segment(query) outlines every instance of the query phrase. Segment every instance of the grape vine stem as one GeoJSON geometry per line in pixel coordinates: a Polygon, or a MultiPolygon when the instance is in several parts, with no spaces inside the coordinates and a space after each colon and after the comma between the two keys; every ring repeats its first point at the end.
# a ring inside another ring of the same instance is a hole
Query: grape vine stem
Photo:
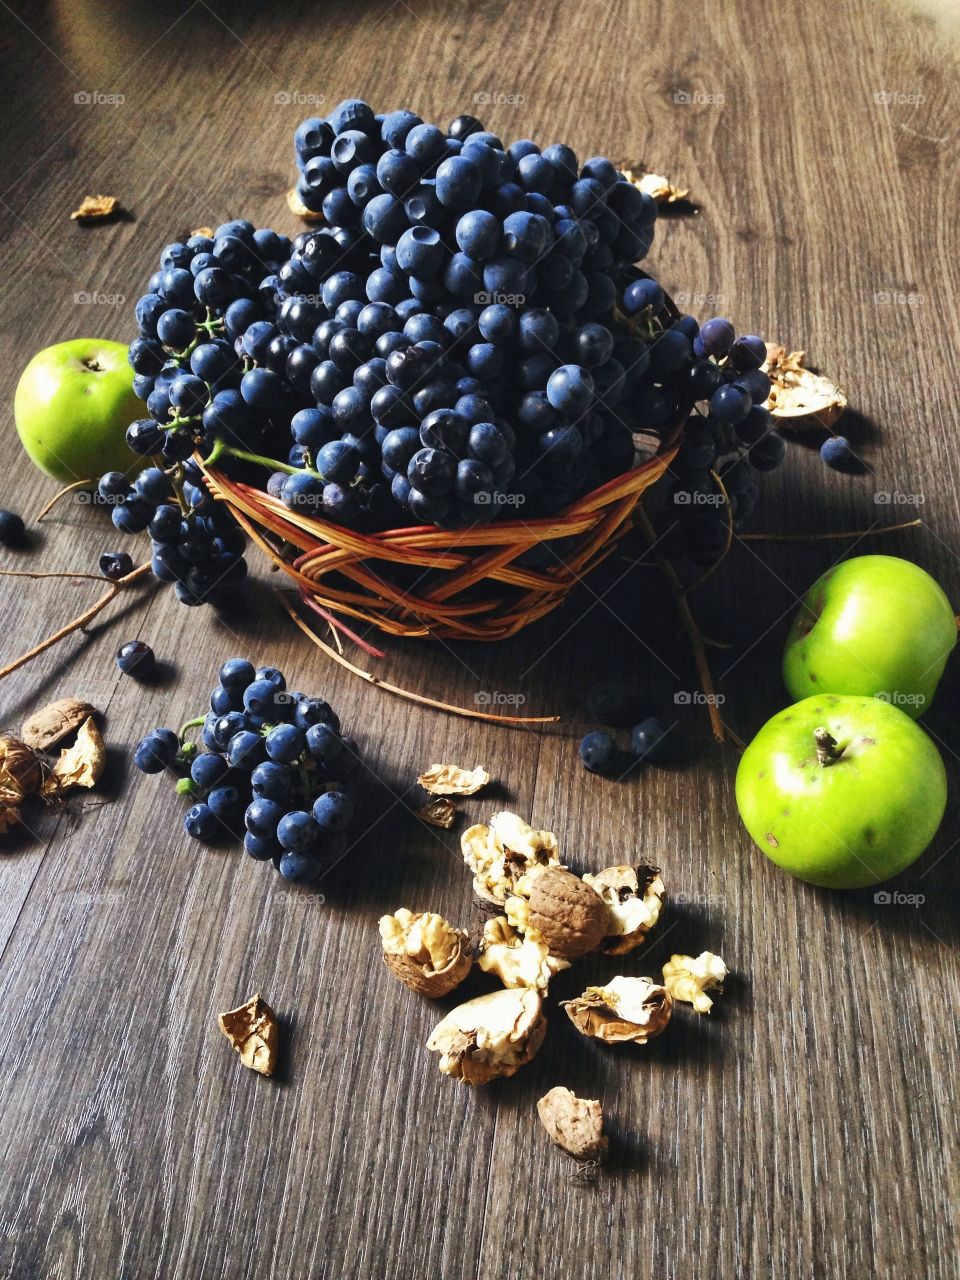
{"type": "Polygon", "coordinates": [[[534,717],[498,715],[469,708],[464,708],[406,690],[359,668],[323,641],[307,624],[288,601],[278,592],[278,599],[297,627],[330,658],[369,684],[407,700],[451,714],[503,725],[525,725],[555,723],[562,718],[558,715],[534,717]]]}
{"type": "MultiPolygon", "coordinates": [[[[668,582],[683,627],[689,639],[702,689],[705,696],[713,737],[718,744],[723,744],[726,739],[725,727],[719,713],[715,688],[707,657],[703,639],[690,608],[685,589],[669,561],[657,557],[660,566],[668,582]]],[[[655,547],[657,535],[642,505],[638,504],[636,511],[636,518],[651,549],[655,547]]]]}
{"type": "MultiPolygon", "coordinates": [[[[128,587],[149,573],[151,569],[150,563],[145,563],[124,577],[112,583],[110,588],[100,599],[71,621],[27,652],[0,669],[0,680],[21,667],[74,632],[82,629],[128,587]]],[[[96,575],[65,574],[30,574],[22,575],[17,571],[11,571],[18,576],[53,576],[84,577],[96,575]]]]}
{"type": "Polygon", "coordinates": [[[34,518],[34,523],[40,523],[44,518],[63,497],[76,490],[83,488],[88,488],[93,485],[93,481],[89,479],[83,479],[74,482],[60,489],[45,505],[34,518]]]}

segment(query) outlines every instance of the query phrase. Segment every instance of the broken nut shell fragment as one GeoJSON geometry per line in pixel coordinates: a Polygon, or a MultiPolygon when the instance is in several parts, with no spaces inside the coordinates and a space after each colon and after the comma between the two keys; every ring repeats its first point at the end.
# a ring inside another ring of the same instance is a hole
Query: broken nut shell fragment
{"type": "Polygon", "coordinates": [[[569,1088],[558,1085],[538,1100],[537,1110],[540,1121],[551,1140],[578,1161],[603,1161],[608,1153],[608,1138],[602,1134],[603,1120],[602,1108],[599,1101],[578,1098],[569,1088]]]}
{"type": "Polygon", "coordinates": [[[106,749],[100,732],[93,717],[89,716],[80,726],[75,743],[69,748],[62,750],[50,773],[44,780],[41,793],[46,796],[54,796],[71,787],[92,788],[101,777],[106,761],[106,749]]]}
{"type": "Polygon", "coordinates": [[[530,988],[502,990],[478,997],[455,1008],[435,1027],[427,1042],[428,1049],[441,1055],[439,1066],[441,1072],[470,1085],[484,1084],[495,1078],[511,1076],[535,1056],[544,1038],[546,1027],[540,994],[530,988]]]}
{"type": "Polygon", "coordinates": [[[221,1013],[218,1018],[219,1025],[224,1034],[239,1054],[244,1066],[266,1076],[272,1075],[276,1064],[278,1049],[278,1025],[276,1015],[271,1007],[257,993],[244,1004],[233,1010],[221,1013]]]}
{"type": "Polygon", "coordinates": [[[452,764],[433,764],[428,770],[418,776],[417,781],[419,786],[429,794],[439,796],[462,795],[468,796],[476,793],[490,781],[490,775],[481,765],[469,771],[452,764]]]}
{"type": "Polygon", "coordinates": [[[434,998],[448,994],[466,978],[472,966],[468,936],[436,913],[414,913],[402,907],[394,914],[381,917],[379,925],[385,964],[401,982],[421,994],[434,998]]]}

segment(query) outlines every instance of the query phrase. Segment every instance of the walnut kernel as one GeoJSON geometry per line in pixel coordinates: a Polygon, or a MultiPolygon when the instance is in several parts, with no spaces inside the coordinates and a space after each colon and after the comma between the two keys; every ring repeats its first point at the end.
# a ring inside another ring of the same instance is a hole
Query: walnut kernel
{"type": "Polygon", "coordinates": [[[502,907],[520,878],[535,866],[561,866],[556,837],[552,832],[535,829],[514,813],[504,811],[494,815],[487,824],[477,824],[467,829],[461,837],[461,850],[465,862],[474,875],[473,886],[478,897],[502,907]]]}
{"type": "Polygon", "coordinates": [[[691,1004],[697,1013],[709,1013],[713,1003],[707,991],[722,992],[722,985],[729,972],[721,957],[704,950],[696,959],[685,955],[673,955],[663,967],[664,985],[674,1000],[691,1004]]]}
{"type": "Polygon", "coordinates": [[[544,994],[553,975],[569,967],[569,961],[550,954],[545,940],[534,933],[521,933],[513,927],[504,915],[487,921],[484,927],[477,963],[484,972],[493,973],[509,988],[533,988],[544,994]]]}

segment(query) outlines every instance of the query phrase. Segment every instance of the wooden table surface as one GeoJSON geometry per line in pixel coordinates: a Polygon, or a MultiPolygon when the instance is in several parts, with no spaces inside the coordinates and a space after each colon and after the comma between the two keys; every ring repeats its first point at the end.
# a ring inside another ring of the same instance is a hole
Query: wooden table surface
{"type": "MultiPolygon", "coordinates": [[[[503,730],[420,709],[361,683],[317,651],[279,610],[265,561],[254,550],[250,605],[226,618],[178,606],[170,591],[144,588],[1,684],[0,723],[10,728],[52,696],[82,695],[103,709],[111,759],[103,787],[67,812],[44,812],[4,840],[0,869],[0,1274],[17,1279],[377,1277],[510,1280],[570,1277],[956,1277],[960,1272],[957,1102],[957,663],[926,723],[946,758],[954,798],[934,847],[892,886],[920,902],[879,904],[871,891],[829,894],[793,881],[756,852],[739,825],[731,786],[739,753],[710,739],[689,650],[658,570],[616,556],[556,614],[498,647],[390,641],[376,672],[410,689],[469,706],[488,694],[564,719],[546,731],[503,730]],[[648,949],[622,962],[587,962],[555,982],[555,997],[614,972],[655,973],[672,951],[717,950],[736,974],[709,1019],[679,1008],[667,1034],[643,1050],[606,1050],[583,1040],[555,1007],[539,1058],[512,1080],[475,1091],[440,1076],[424,1042],[442,1011],[395,982],[381,963],[376,918],[402,904],[477,924],[457,837],[414,820],[415,774],[435,759],[489,766],[497,788],[463,806],[473,821],[504,805],[553,830],[576,868],[640,859],[660,864],[672,901],[648,949]],[[234,848],[204,850],[186,838],[173,788],[132,770],[131,745],[154,724],[177,724],[202,709],[219,661],[233,652],[282,666],[294,686],[331,697],[369,761],[361,839],[317,895],[294,890],[234,848]],[[584,689],[599,676],[631,673],[646,706],[673,726],[673,762],[612,782],[585,773],[577,763],[584,689]],[[535,1099],[558,1082],[603,1101],[613,1142],[612,1164],[597,1183],[582,1186],[536,1124],[535,1099]],[[216,1014],[261,990],[282,1015],[283,1067],[272,1081],[244,1071],[217,1028],[216,1014]],[[164,663],[164,678],[145,686],[118,674],[112,653],[128,637],[149,640],[164,663]]],[[[725,722],[745,740],[785,701],[777,666],[789,616],[811,580],[843,555],[879,550],[916,559],[960,602],[956,363],[960,294],[957,33],[946,0],[898,10],[876,0],[792,0],[716,5],[642,0],[239,4],[13,0],[0,8],[6,90],[0,154],[0,343],[3,414],[0,503],[31,515],[56,488],[25,463],[13,429],[12,392],[30,354],[55,341],[92,334],[128,341],[134,303],[164,242],[235,215],[297,231],[284,200],[298,119],[350,95],[443,121],[474,109],[498,132],[642,161],[694,191],[698,215],[662,220],[650,264],[684,306],[800,347],[848,390],[858,413],[848,429],[870,469],[854,478],[829,472],[803,443],[764,485],[755,531],[863,534],[845,541],[742,541],[692,603],[707,634],[725,722]],[[66,216],[85,193],[116,193],[133,219],[84,230],[66,216]],[[919,515],[923,528],[882,536],[875,527],[919,515]]],[[[0,664],[25,650],[97,597],[94,582],[2,579],[0,664]]],[[[5,566],[88,571],[115,537],[100,512],[65,500],[5,566]]]]}

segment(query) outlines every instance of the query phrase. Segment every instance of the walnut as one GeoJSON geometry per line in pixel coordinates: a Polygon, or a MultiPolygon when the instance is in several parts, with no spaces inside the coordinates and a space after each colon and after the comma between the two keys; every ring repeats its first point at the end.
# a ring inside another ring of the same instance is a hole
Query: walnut
{"type": "Polygon", "coordinates": [[[580,1099],[567,1087],[557,1086],[537,1101],[537,1111],[541,1122],[551,1140],[579,1161],[598,1162],[604,1160],[608,1151],[608,1138],[602,1134],[603,1118],[602,1107],[598,1100],[580,1099]]]}
{"type": "Polygon", "coordinates": [[[546,1027],[540,994],[530,988],[502,990],[473,999],[452,1010],[434,1029],[427,1042],[428,1049],[441,1054],[440,1071],[469,1084],[483,1084],[495,1078],[511,1076],[534,1057],[544,1038],[546,1027]]]}
{"type": "Polygon", "coordinates": [[[23,740],[29,747],[40,750],[48,749],[73,732],[89,717],[97,714],[95,708],[88,703],[74,698],[63,698],[46,705],[27,719],[22,726],[21,735],[23,740]]]}
{"type": "Polygon", "coordinates": [[[83,221],[92,220],[102,220],[108,218],[118,210],[119,203],[116,197],[101,195],[84,197],[79,207],[70,214],[70,219],[83,221]]]}
{"type": "Polygon", "coordinates": [[[102,773],[107,758],[103,740],[92,715],[80,726],[75,744],[69,748],[61,751],[60,756],[42,785],[42,793],[46,796],[54,796],[71,787],[91,788],[95,785],[102,773]]]}
{"type": "Polygon", "coordinates": [[[455,804],[447,797],[436,797],[415,812],[415,816],[427,823],[445,829],[452,828],[458,812],[455,804]]]}
{"type": "Polygon", "coordinates": [[[561,866],[556,837],[552,832],[535,829],[514,813],[504,811],[494,815],[488,824],[478,824],[466,829],[461,838],[461,849],[465,863],[474,874],[473,886],[478,897],[502,907],[520,878],[535,866],[561,866]]]}
{"type": "Polygon", "coordinates": [[[674,1000],[689,1003],[697,1013],[708,1013],[712,1007],[713,1001],[706,993],[708,989],[722,992],[722,984],[728,973],[727,967],[720,957],[704,950],[696,959],[685,955],[673,955],[663,967],[664,985],[674,1000]]]}
{"type": "Polygon", "coordinates": [[[243,1065],[266,1076],[272,1075],[276,1065],[278,1046],[278,1025],[275,1013],[258,993],[236,1009],[220,1014],[218,1019],[221,1030],[240,1055],[243,1065]]]}
{"type": "Polygon", "coordinates": [[[673,1002],[668,990],[647,978],[618,976],[602,987],[588,987],[581,996],[563,1004],[571,1020],[581,1033],[612,1043],[632,1042],[645,1043],[662,1032],[670,1020],[673,1002]]]}
{"type": "Polygon", "coordinates": [[[525,935],[514,928],[504,915],[485,922],[477,963],[484,972],[494,973],[509,988],[534,988],[544,994],[553,975],[569,967],[569,961],[549,954],[547,943],[543,938],[531,933],[525,935]]]}
{"type": "Polygon", "coordinates": [[[447,994],[463,981],[471,969],[472,962],[467,935],[435,913],[415,913],[401,907],[394,915],[385,915],[378,921],[385,962],[394,975],[412,989],[426,996],[437,997],[447,994]]]}
{"type": "Polygon", "coordinates": [[[475,794],[490,781],[490,774],[480,766],[468,771],[452,764],[433,764],[428,770],[418,776],[417,784],[430,794],[440,796],[475,794]]]}
{"type": "Polygon", "coordinates": [[[612,926],[598,949],[607,954],[625,954],[639,946],[658,921],[665,891],[658,868],[642,865],[637,867],[625,866],[609,867],[595,875],[585,874],[582,879],[602,897],[608,908],[608,916],[612,926]]]}
{"type": "Polygon", "coordinates": [[[767,360],[762,367],[771,377],[772,387],[766,407],[777,421],[777,427],[803,429],[815,425],[830,427],[842,416],[847,406],[846,394],[829,380],[804,366],[805,351],[789,352],[781,345],[767,343],[767,360]]]}
{"type": "Polygon", "coordinates": [[[526,917],[526,928],[535,930],[546,942],[550,953],[567,958],[581,956],[595,949],[610,930],[609,910],[600,895],[577,875],[562,867],[546,867],[527,874],[517,885],[517,895],[527,899],[529,907],[526,917]]]}

